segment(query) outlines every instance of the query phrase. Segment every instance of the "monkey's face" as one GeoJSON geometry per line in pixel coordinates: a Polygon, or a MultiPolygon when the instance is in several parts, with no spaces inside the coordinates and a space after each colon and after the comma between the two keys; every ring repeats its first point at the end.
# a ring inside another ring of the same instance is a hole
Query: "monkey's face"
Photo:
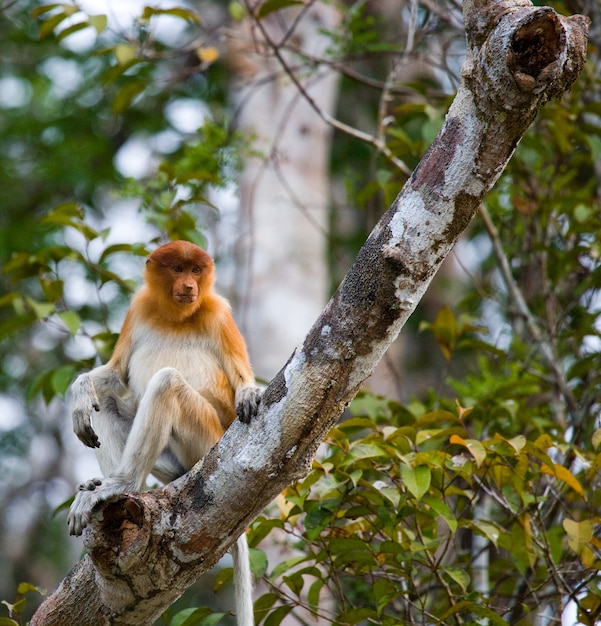
{"type": "Polygon", "coordinates": [[[178,304],[187,305],[195,303],[199,294],[199,285],[202,275],[202,268],[197,265],[188,266],[180,265],[175,265],[171,270],[172,285],[171,294],[174,301],[178,304]]]}
{"type": "Polygon", "coordinates": [[[211,292],[214,279],[214,264],[210,255],[194,244],[182,241],[176,241],[161,246],[150,255],[146,264],[145,281],[150,288],[152,294],[159,298],[161,302],[157,302],[157,308],[163,317],[171,317],[178,320],[184,319],[198,310],[207,295],[211,292]]]}

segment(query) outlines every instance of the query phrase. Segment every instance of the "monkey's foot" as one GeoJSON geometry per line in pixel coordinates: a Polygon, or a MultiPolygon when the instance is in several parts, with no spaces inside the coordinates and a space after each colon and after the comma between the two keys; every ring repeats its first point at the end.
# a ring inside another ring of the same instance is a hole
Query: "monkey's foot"
{"type": "Polygon", "coordinates": [[[67,520],[70,535],[81,535],[83,530],[89,523],[93,509],[99,504],[116,496],[132,490],[133,486],[127,481],[117,478],[110,478],[102,479],[97,478],[89,480],[81,484],[69,511],[67,520]]]}

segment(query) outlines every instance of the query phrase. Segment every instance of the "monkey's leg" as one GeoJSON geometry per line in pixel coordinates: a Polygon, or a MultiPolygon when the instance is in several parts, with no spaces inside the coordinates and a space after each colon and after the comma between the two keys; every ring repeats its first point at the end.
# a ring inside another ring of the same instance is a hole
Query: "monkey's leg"
{"type": "Polygon", "coordinates": [[[80,534],[88,522],[93,508],[99,503],[125,492],[142,490],[146,478],[163,452],[169,447],[183,468],[187,470],[204,455],[219,438],[223,432],[215,409],[199,394],[189,386],[178,371],[172,368],[163,368],[153,376],[141,401],[118,466],[101,483],[88,481],[78,493],[71,507],[68,521],[71,534],[80,534]]]}
{"type": "Polygon", "coordinates": [[[133,408],[113,396],[101,400],[100,411],[92,415],[93,426],[100,445],[95,451],[103,476],[108,476],[115,471],[121,461],[128,437],[134,422],[133,408]]]}

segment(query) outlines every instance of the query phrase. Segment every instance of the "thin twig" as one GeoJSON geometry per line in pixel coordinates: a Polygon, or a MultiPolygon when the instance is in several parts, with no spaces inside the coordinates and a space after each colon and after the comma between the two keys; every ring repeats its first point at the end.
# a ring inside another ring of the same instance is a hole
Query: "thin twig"
{"type": "Polygon", "coordinates": [[[413,172],[404,162],[396,157],[383,141],[369,134],[358,130],[344,123],[322,110],[312,97],[306,90],[283,56],[279,46],[274,42],[268,33],[261,20],[257,18],[254,9],[247,4],[247,8],[252,16],[262,35],[265,42],[273,52],[273,54],[286,74],[297,88],[299,92],[311,107],[324,122],[337,130],[366,143],[376,149],[396,167],[408,176],[413,172]]]}
{"type": "MultiPolygon", "coordinates": [[[[484,205],[480,205],[479,212],[486,230],[493,246],[494,252],[498,262],[500,271],[510,296],[519,314],[524,318],[528,332],[538,347],[544,360],[553,373],[555,382],[565,400],[570,414],[575,417],[578,412],[578,405],[568,385],[564,375],[558,364],[558,357],[553,346],[544,336],[527,304],[519,287],[512,274],[509,262],[501,243],[498,232],[491,219],[487,209],[484,205]]],[[[565,416],[560,417],[565,428],[565,416]]]]}
{"type": "Polygon", "coordinates": [[[408,30],[406,43],[405,47],[404,56],[406,59],[413,51],[414,45],[417,20],[417,16],[418,0],[411,0],[411,6],[409,26],[408,30]]]}

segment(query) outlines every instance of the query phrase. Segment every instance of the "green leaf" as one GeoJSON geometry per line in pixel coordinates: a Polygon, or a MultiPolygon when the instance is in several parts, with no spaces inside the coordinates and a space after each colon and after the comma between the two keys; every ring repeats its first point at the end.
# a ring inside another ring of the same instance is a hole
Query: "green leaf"
{"type": "Polygon", "coordinates": [[[241,3],[236,1],[233,1],[229,3],[228,9],[231,17],[236,21],[240,21],[244,19],[247,15],[247,10],[245,6],[241,3]]]}
{"type": "Polygon", "coordinates": [[[73,379],[76,372],[76,367],[70,364],[58,368],[53,371],[50,379],[53,390],[58,394],[64,397],[70,384],[73,379]]]}
{"type": "Polygon", "coordinates": [[[569,546],[576,554],[580,554],[583,548],[589,543],[593,536],[593,532],[594,528],[591,519],[578,522],[567,518],[563,520],[562,525],[568,536],[568,542],[569,546]]]}
{"type": "Polygon", "coordinates": [[[343,566],[347,564],[355,568],[360,569],[364,568],[369,569],[378,565],[378,564],[370,544],[360,539],[352,537],[333,537],[330,541],[330,548],[335,562],[338,567],[343,566]]]}
{"type": "Polygon", "coordinates": [[[449,578],[459,585],[463,593],[467,592],[470,581],[470,577],[467,571],[458,567],[445,567],[441,569],[449,578]]]}
{"type": "Polygon", "coordinates": [[[560,565],[564,552],[563,540],[564,536],[563,529],[558,526],[556,526],[548,530],[547,537],[551,559],[555,565],[560,565]]]}
{"type": "MultiPolygon", "coordinates": [[[[218,623],[229,614],[225,613],[213,613],[213,614],[205,618],[198,622],[198,626],[213,626],[218,623]]],[[[186,622],[183,626],[195,626],[196,622],[189,624],[186,622]]]]}
{"type": "Polygon", "coordinates": [[[81,326],[81,320],[78,314],[74,311],[63,311],[58,314],[60,318],[63,322],[69,331],[72,336],[76,335],[81,326]]]}
{"type": "Polygon", "coordinates": [[[303,5],[304,3],[300,0],[266,0],[260,7],[256,15],[258,19],[262,19],[268,15],[276,11],[289,7],[296,5],[303,5]]]}
{"type": "Polygon", "coordinates": [[[107,28],[108,20],[106,15],[102,14],[95,15],[89,16],[88,20],[90,25],[95,28],[98,34],[100,34],[107,28]]]}
{"type": "Polygon", "coordinates": [[[254,606],[255,612],[260,615],[267,612],[279,599],[279,595],[275,593],[266,593],[262,595],[255,601],[254,606]]]}
{"type": "Polygon", "coordinates": [[[470,613],[481,617],[488,618],[489,622],[492,626],[507,626],[507,622],[495,612],[488,608],[471,601],[464,600],[457,603],[443,614],[439,619],[437,623],[440,626],[445,626],[451,622],[449,618],[460,613],[470,613]]]}
{"type": "Polygon", "coordinates": [[[282,580],[284,584],[286,584],[293,594],[299,597],[302,591],[304,584],[304,580],[303,576],[298,573],[295,573],[289,576],[283,576],[282,580]]]}
{"type": "Polygon", "coordinates": [[[253,545],[257,545],[261,541],[275,528],[280,529],[284,529],[284,521],[278,518],[274,519],[267,519],[260,517],[253,523],[249,537],[253,545]]]}
{"type": "Polygon", "coordinates": [[[130,44],[125,44],[121,43],[114,46],[113,53],[119,65],[122,66],[126,65],[136,58],[137,51],[136,47],[130,44]]]}
{"type": "Polygon", "coordinates": [[[39,35],[42,40],[47,38],[54,33],[56,27],[68,17],[69,17],[64,11],[50,17],[43,22],[40,27],[39,35]]]}
{"type": "Polygon", "coordinates": [[[14,315],[0,323],[0,341],[1,341],[21,330],[29,326],[37,321],[37,316],[24,314],[22,315],[14,315]]]}
{"type": "Polygon", "coordinates": [[[534,445],[539,449],[543,451],[557,446],[555,443],[547,433],[544,433],[535,440],[534,445]]]}
{"type": "Polygon", "coordinates": [[[33,299],[29,297],[25,299],[27,304],[33,312],[38,320],[43,320],[45,319],[54,313],[55,309],[54,305],[50,303],[42,302],[38,302],[33,299]]]}
{"type": "Polygon", "coordinates": [[[449,429],[445,428],[437,428],[433,429],[427,429],[419,430],[416,435],[415,443],[419,446],[425,442],[435,439],[439,437],[445,437],[450,435],[453,431],[449,429]]]}
{"type": "Polygon", "coordinates": [[[528,515],[522,515],[520,520],[512,524],[510,533],[504,537],[500,545],[512,551],[513,562],[520,573],[524,573],[536,563],[537,555],[532,540],[532,532],[530,520],[528,515]]]}
{"type": "Polygon", "coordinates": [[[451,509],[446,505],[444,501],[439,498],[430,496],[423,496],[423,502],[427,504],[444,520],[453,534],[457,531],[458,523],[451,509]]]}
{"type": "Polygon", "coordinates": [[[143,10],[142,18],[147,20],[154,16],[169,15],[200,25],[201,23],[200,17],[193,11],[185,8],[179,7],[164,9],[147,6],[143,10]]]}
{"type": "Polygon", "coordinates": [[[9,618],[5,617],[0,617],[0,626],[19,626],[18,622],[9,618]]]}
{"type": "Polygon", "coordinates": [[[249,548],[249,557],[251,569],[256,579],[262,578],[265,574],[267,570],[268,564],[267,554],[262,550],[255,548],[249,548]]]}
{"type": "MultiPolygon", "coordinates": [[[[124,244],[115,244],[107,247],[102,253],[100,257],[98,262],[102,263],[110,256],[117,253],[137,254],[136,250],[134,245],[130,244],[122,243],[124,244]]],[[[145,256],[146,251],[142,252],[145,256]]]]}
{"type": "Polygon", "coordinates": [[[440,427],[441,422],[450,422],[455,425],[458,421],[458,417],[449,411],[443,410],[433,410],[425,413],[418,418],[415,424],[416,428],[422,429],[428,426],[434,425],[440,427]]]}
{"type": "Polygon", "coordinates": [[[433,332],[436,340],[446,360],[450,360],[454,350],[457,337],[457,321],[453,312],[448,306],[443,306],[438,312],[433,323],[425,322],[420,323],[419,331],[428,330],[433,332]]]}
{"type": "Polygon", "coordinates": [[[369,483],[369,486],[375,490],[380,493],[392,503],[395,508],[399,507],[400,500],[403,494],[396,487],[388,486],[382,481],[374,483],[369,483]]]}
{"type": "Polygon", "coordinates": [[[263,622],[262,626],[279,626],[284,618],[292,611],[294,605],[289,605],[287,606],[281,606],[272,611],[263,622]]]}
{"type": "Polygon", "coordinates": [[[557,477],[564,482],[580,495],[585,502],[587,499],[586,494],[582,486],[576,477],[565,467],[554,463],[551,468],[547,465],[541,466],[541,471],[545,474],[557,477]]]}
{"type": "Polygon", "coordinates": [[[129,82],[119,90],[114,99],[112,108],[115,115],[119,115],[125,111],[129,107],[132,102],[147,86],[147,81],[139,80],[134,80],[136,81],[129,82]]]}
{"type": "Polygon", "coordinates": [[[45,590],[27,582],[22,582],[18,584],[17,591],[18,596],[24,596],[25,594],[33,592],[38,593],[45,596],[46,592],[45,590]]]}
{"type": "Polygon", "coordinates": [[[381,614],[385,607],[401,593],[400,587],[391,580],[382,578],[378,578],[373,585],[373,591],[374,597],[377,603],[378,613],[381,614]]]}
{"type": "Polygon", "coordinates": [[[146,63],[148,62],[143,59],[136,57],[122,63],[118,63],[107,70],[102,77],[102,85],[105,87],[113,83],[129,69],[137,65],[146,63]]]}
{"type": "Polygon", "coordinates": [[[51,3],[53,4],[43,5],[32,10],[32,17],[36,19],[45,13],[49,12],[56,8],[65,6],[61,3],[51,3]]]}
{"type": "Polygon", "coordinates": [[[475,519],[477,520],[470,520],[467,525],[472,528],[473,531],[483,536],[496,546],[501,532],[497,526],[491,522],[475,519]]]}
{"type": "Polygon", "coordinates": [[[91,26],[89,22],[87,20],[75,23],[62,30],[57,34],[56,38],[59,42],[63,40],[69,36],[75,33],[85,29],[91,26]]]}
{"type": "Polygon", "coordinates": [[[461,445],[468,449],[474,458],[479,468],[486,458],[486,450],[480,441],[472,439],[464,439],[457,435],[452,435],[450,438],[450,443],[461,445]]]}
{"type": "Polygon", "coordinates": [[[306,556],[300,556],[287,559],[277,564],[273,570],[270,575],[270,579],[274,579],[283,574],[297,565],[306,561],[310,557],[306,556]]]}
{"type": "Polygon", "coordinates": [[[312,583],[307,594],[307,600],[311,609],[315,610],[319,607],[319,603],[320,595],[321,590],[325,584],[325,581],[321,579],[317,579],[316,581],[312,583]]]}
{"type": "Polygon", "coordinates": [[[73,502],[76,495],[72,495],[56,507],[52,512],[52,518],[55,518],[57,515],[63,511],[68,510],[73,502]]]}
{"type": "Polygon", "coordinates": [[[375,444],[367,443],[358,443],[360,444],[353,445],[349,451],[349,452],[355,460],[360,460],[380,457],[385,455],[385,453],[381,447],[375,444]]]}
{"type": "Polygon", "coordinates": [[[220,570],[215,578],[213,586],[213,591],[217,592],[226,584],[231,582],[233,579],[233,567],[225,567],[220,570]]]}
{"type": "Polygon", "coordinates": [[[81,223],[84,217],[84,211],[80,204],[76,202],[69,202],[57,206],[46,215],[40,219],[40,224],[49,224],[57,226],[71,226],[77,229],[82,227],[81,223]]]}
{"type": "Polygon", "coordinates": [[[343,623],[348,624],[358,624],[367,620],[375,619],[377,618],[377,614],[375,610],[367,607],[362,608],[355,608],[348,610],[345,614],[345,618],[343,623]]]}
{"type": "Polygon", "coordinates": [[[27,600],[24,598],[19,598],[12,606],[12,611],[15,615],[20,616],[21,616],[27,604],[27,600]]]}
{"type": "Polygon", "coordinates": [[[52,371],[43,371],[31,384],[26,394],[26,399],[29,401],[33,399],[37,393],[41,392],[47,405],[51,401],[56,391],[52,387],[50,381],[52,375],[52,371]]]}
{"type": "Polygon", "coordinates": [[[400,468],[401,477],[405,485],[411,494],[419,501],[429,489],[431,481],[431,471],[429,467],[424,465],[415,468],[411,468],[405,465],[401,465],[400,468]]]}
{"type": "Polygon", "coordinates": [[[212,626],[220,621],[227,614],[223,613],[215,613],[207,607],[199,607],[195,608],[191,608],[180,611],[173,617],[170,623],[170,626],[212,626]]]}

